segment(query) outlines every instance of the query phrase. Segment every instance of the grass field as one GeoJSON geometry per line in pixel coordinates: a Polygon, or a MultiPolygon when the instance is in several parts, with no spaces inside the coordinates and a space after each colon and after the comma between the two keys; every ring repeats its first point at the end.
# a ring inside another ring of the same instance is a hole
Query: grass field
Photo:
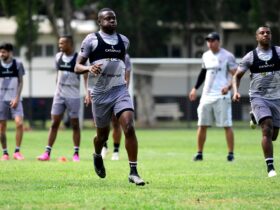
{"type": "MultiPolygon", "coordinates": [[[[196,151],[196,130],[168,130],[137,130],[139,145],[139,174],[149,183],[143,187],[138,187],[128,182],[127,178],[129,170],[126,153],[122,143],[121,148],[121,161],[110,161],[111,153],[105,160],[105,165],[107,172],[107,177],[103,179],[98,178],[94,173],[92,161],[92,136],[96,134],[94,130],[83,130],[82,135],[82,141],[80,154],[81,162],[77,163],[70,161],[73,151],[71,136],[71,131],[67,130],[60,131],[52,153],[52,158],[50,162],[38,162],[35,158],[43,152],[47,137],[47,131],[30,131],[25,133],[22,147],[22,151],[26,159],[22,162],[13,160],[0,163],[0,209],[147,209],[280,209],[280,176],[268,178],[260,144],[260,130],[235,129],[236,148],[235,153],[235,160],[232,164],[226,161],[227,152],[223,129],[209,129],[203,162],[193,162],[192,157],[196,151]],[[64,163],[56,161],[59,156],[66,156],[69,161],[64,163]]],[[[280,173],[280,150],[279,140],[275,144],[275,162],[276,170],[280,173]]],[[[14,131],[8,131],[8,143],[10,155],[14,147],[14,131]]],[[[112,152],[112,144],[110,139],[109,146],[112,152]]]]}

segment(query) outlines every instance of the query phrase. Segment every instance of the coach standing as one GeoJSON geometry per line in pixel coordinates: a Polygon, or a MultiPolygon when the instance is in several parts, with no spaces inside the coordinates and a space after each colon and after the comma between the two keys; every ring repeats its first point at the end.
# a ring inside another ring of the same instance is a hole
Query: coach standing
{"type": "Polygon", "coordinates": [[[199,75],[195,86],[189,94],[189,99],[193,102],[196,98],[196,91],[205,80],[205,83],[197,112],[198,114],[198,120],[197,141],[198,151],[193,160],[196,161],[203,161],[203,150],[206,139],[207,128],[213,124],[214,119],[217,127],[224,127],[228,150],[227,161],[234,161],[234,136],[232,128],[232,115],[231,92],[230,94],[232,77],[235,72],[237,67],[234,56],[228,51],[220,47],[220,36],[216,31],[208,34],[206,38],[207,46],[209,50],[204,53],[202,57],[202,69],[199,75]]]}

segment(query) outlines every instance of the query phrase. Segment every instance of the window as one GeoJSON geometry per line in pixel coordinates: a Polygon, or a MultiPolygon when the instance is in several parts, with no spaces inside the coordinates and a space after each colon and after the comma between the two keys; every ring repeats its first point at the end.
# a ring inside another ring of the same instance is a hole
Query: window
{"type": "Polygon", "coordinates": [[[46,47],[46,56],[54,56],[55,52],[54,54],[54,45],[48,44],[44,47],[46,47]]]}
{"type": "Polygon", "coordinates": [[[36,57],[41,57],[48,56],[46,57],[54,56],[55,54],[55,45],[51,44],[39,44],[35,45],[35,46],[33,50],[33,56],[36,57]]]}
{"type": "Polygon", "coordinates": [[[35,45],[34,50],[33,48],[33,53],[34,57],[42,57],[43,55],[43,46],[41,45],[35,45]]]}
{"type": "Polygon", "coordinates": [[[234,46],[234,55],[239,58],[243,57],[244,55],[245,57],[245,54],[254,49],[254,45],[252,44],[243,45],[241,44],[237,44],[235,45],[234,46]]]}

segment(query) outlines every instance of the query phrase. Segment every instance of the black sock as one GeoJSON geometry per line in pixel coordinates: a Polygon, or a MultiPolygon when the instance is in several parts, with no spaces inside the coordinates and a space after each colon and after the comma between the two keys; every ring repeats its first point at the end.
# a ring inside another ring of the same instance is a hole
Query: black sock
{"type": "Polygon", "coordinates": [[[7,149],[3,149],[3,155],[9,155],[8,152],[8,150],[7,149]]]}
{"type": "Polygon", "coordinates": [[[233,152],[229,152],[228,155],[229,156],[234,156],[234,153],[233,152]]]}
{"type": "Polygon", "coordinates": [[[14,153],[15,153],[20,151],[20,147],[16,147],[14,153]]]}
{"type": "Polygon", "coordinates": [[[79,155],[79,147],[78,146],[74,146],[74,155],[77,154],[75,155],[79,155]]]}
{"type": "Polygon", "coordinates": [[[46,151],[48,154],[49,155],[50,155],[52,148],[53,147],[47,146],[46,147],[46,151]]]}
{"type": "Polygon", "coordinates": [[[134,174],[132,175],[138,175],[137,168],[137,162],[135,162],[129,161],[130,169],[130,175],[134,174]]]}
{"type": "Polygon", "coordinates": [[[268,172],[272,170],[274,170],[274,166],[273,162],[274,162],[273,158],[267,158],[265,159],[267,166],[267,170],[268,172]]]}
{"type": "Polygon", "coordinates": [[[203,152],[197,152],[197,156],[203,156],[203,152]]]}
{"type": "Polygon", "coordinates": [[[114,143],[114,151],[112,152],[119,152],[119,148],[120,144],[118,143],[114,143]]]}

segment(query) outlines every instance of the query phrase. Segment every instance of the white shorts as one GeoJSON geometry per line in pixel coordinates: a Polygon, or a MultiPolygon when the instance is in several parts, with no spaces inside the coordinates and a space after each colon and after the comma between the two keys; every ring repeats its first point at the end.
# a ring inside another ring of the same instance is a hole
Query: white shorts
{"type": "Polygon", "coordinates": [[[197,110],[198,116],[198,126],[209,126],[213,125],[214,119],[217,127],[231,127],[232,125],[232,112],[231,99],[229,98],[223,97],[223,98],[212,100],[214,99],[205,99],[201,100],[197,110]]]}

